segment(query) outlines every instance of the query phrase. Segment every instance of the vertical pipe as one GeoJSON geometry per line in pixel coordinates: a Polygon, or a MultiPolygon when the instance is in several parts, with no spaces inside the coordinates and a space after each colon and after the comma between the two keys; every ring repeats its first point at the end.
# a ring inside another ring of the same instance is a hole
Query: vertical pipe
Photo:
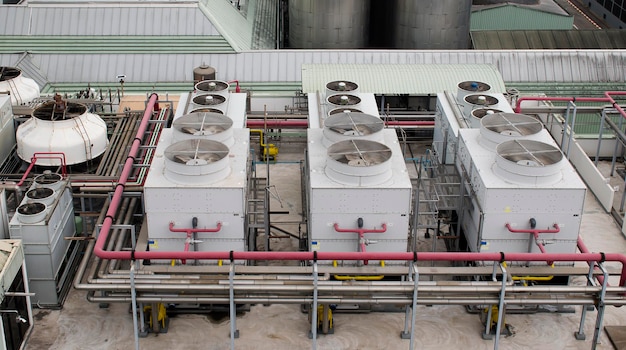
{"type": "Polygon", "coordinates": [[[604,280],[603,282],[599,300],[597,306],[597,314],[596,321],[592,343],[592,350],[596,349],[599,338],[602,328],[604,314],[605,308],[605,303],[604,301],[605,297],[608,278],[608,273],[605,267],[603,262],[598,264],[599,269],[602,271],[604,280]]]}
{"type": "MultiPolygon", "coordinates": [[[[132,305],[133,323],[133,329],[135,345],[135,350],[139,350],[139,339],[137,317],[137,305],[135,285],[135,261],[132,261],[130,268],[130,281],[132,305]]],[[[158,322],[158,320],[153,318],[153,322],[158,322]]]]}
{"type": "MultiPolygon", "coordinates": [[[[574,334],[576,339],[579,340],[585,340],[586,337],[584,333],[584,328],[585,320],[587,312],[587,306],[583,304],[582,308],[581,317],[578,331],[574,334]]],[[[589,272],[587,278],[587,285],[594,285],[595,283],[593,279],[593,274],[596,264],[595,262],[590,262],[589,265],[589,272]]]]}
{"type": "Polygon", "coordinates": [[[318,293],[318,271],[317,260],[315,260],[313,264],[313,304],[310,311],[312,318],[311,324],[312,342],[312,350],[316,350],[316,346],[317,344],[316,340],[317,336],[317,315],[318,293]]]}
{"type": "Polygon", "coordinates": [[[570,106],[569,101],[567,107],[566,112],[565,123],[563,127],[563,130],[561,139],[561,143],[560,145],[562,150],[565,140],[565,136],[569,129],[570,111],[570,106]]]}
{"type": "MultiPolygon", "coordinates": [[[[601,146],[603,136],[603,132],[606,115],[606,111],[607,110],[603,109],[601,115],[601,119],[599,129],[598,143],[595,156],[594,164],[597,168],[599,157],[601,146]]],[[[616,142],[618,142],[618,138],[616,136],[616,142]]]]}
{"type": "MultiPolygon", "coordinates": [[[[613,176],[614,174],[615,167],[616,157],[620,143],[616,138],[616,143],[614,149],[613,155],[612,158],[612,164],[610,174],[610,176],[613,176]]],[[[623,121],[624,118],[620,118],[618,127],[619,131],[622,131],[623,121]]]]}
{"type": "Polygon", "coordinates": [[[494,350],[497,350],[499,345],[499,341],[502,324],[503,317],[505,310],[505,306],[504,302],[505,294],[507,279],[507,272],[505,267],[503,263],[500,263],[499,265],[502,272],[502,288],[500,294],[499,304],[498,317],[496,325],[496,331],[494,345],[494,350]]]}
{"type": "Polygon", "coordinates": [[[569,157],[570,147],[571,146],[574,133],[575,124],[577,113],[577,106],[572,102],[568,102],[573,106],[572,119],[570,127],[568,143],[566,151],[566,156],[569,161],[569,157]]]}
{"type": "Polygon", "coordinates": [[[231,350],[235,350],[235,338],[238,338],[238,332],[236,328],[236,312],[234,300],[234,271],[235,267],[234,263],[234,259],[231,259],[230,263],[229,274],[229,288],[230,310],[230,338],[231,350]]]}
{"type": "Polygon", "coordinates": [[[414,275],[413,280],[414,278],[414,287],[412,305],[411,333],[410,340],[409,348],[410,350],[414,349],[415,328],[416,318],[416,311],[417,303],[418,289],[419,273],[417,265],[417,261],[413,262],[414,275]]]}

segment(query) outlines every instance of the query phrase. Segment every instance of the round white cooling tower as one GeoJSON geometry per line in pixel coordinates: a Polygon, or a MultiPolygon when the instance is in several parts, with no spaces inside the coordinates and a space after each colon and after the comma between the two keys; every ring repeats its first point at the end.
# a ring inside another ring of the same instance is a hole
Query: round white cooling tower
{"type": "MultiPolygon", "coordinates": [[[[31,118],[19,126],[16,135],[18,156],[26,162],[30,162],[35,153],[46,153],[51,152],[64,154],[67,165],[82,163],[100,156],[106,149],[108,144],[106,123],[96,114],[88,113],[85,105],[63,101],[63,106],[53,100],[40,105],[35,109],[31,118]]],[[[48,158],[41,158],[37,160],[37,165],[50,166],[56,166],[61,164],[60,159],[48,158]]]]}
{"type": "Polygon", "coordinates": [[[9,92],[11,97],[11,103],[15,106],[29,103],[40,96],[40,88],[34,80],[23,76],[21,70],[17,68],[0,66],[0,92],[9,92]]]}

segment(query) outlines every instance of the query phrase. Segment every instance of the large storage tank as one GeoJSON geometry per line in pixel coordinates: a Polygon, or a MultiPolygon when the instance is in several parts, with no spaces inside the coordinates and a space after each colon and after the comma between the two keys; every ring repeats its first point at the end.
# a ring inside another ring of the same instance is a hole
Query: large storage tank
{"type": "Polygon", "coordinates": [[[469,48],[470,17],[472,0],[437,0],[431,1],[397,0],[395,31],[395,47],[403,49],[465,49],[469,48]]]}
{"type": "Polygon", "coordinates": [[[370,2],[363,0],[289,0],[289,39],[290,47],[309,49],[313,48],[326,49],[340,49],[363,48],[368,44],[368,32],[370,9],[370,2]]]}

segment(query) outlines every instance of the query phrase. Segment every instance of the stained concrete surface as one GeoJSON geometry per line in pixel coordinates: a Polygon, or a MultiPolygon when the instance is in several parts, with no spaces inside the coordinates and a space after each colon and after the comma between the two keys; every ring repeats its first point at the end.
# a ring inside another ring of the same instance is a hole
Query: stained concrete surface
{"type": "MultiPolygon", "coordinates": [[[[134,343],[132,319],[128,304],[111,304],[106,310],[86,301],[86,292],[72,289],[62,310],[34,309],[35,319],[34,330],[26,346],[26,350],[45,349],[134,349],[134,343]]],[[[301,313],[299,305],[252,305],[250,310],[237,317],[237,327],[241,335],[235,342],[235,349],[310,349],[313,341],[307,337],[310,325],[306,314],[301,313]]],[[[574,339],[574,332],[578,330],[581,308],[576,306],[575,313],[507,314],[506,320],[514,334],[500,339],[500,349],[590,349],[596,317],[596,311],[587,313],[585,326],[586,340],[581,341],[574,339]]],[[[481,334],[483,326],[477,315],[466,313],[464,306],[418,306],[414,349],[494,349],[493,340],[483,340],[481,334]]],[[[320,335],[317,340],[317,349],[407,349],[410,341],[401,339],[399,335],[404,328],[405,313],[365,313],[355,314],[337,313],[334,318],[335,332],[330,335],[320,335]]],[[[172,317],[166,334],[152,334],[140,339],[140,349],[230,349],[230,322],[227,317],[217,322],[209,315],[189,314],[172,317]]],[[[278,195],[272,198],[272,210],[289,210],[289,214],[273,217],[275,221],[299,221],[301,212],[299,165],[293,162],[303,157],[301,152],[284,153],[291,148],[284,144],[279,158],[282,163],[271,166],[270,184],[278,195]]],[[[591,251],[626,253],[626,242],[610,215],[603,210],[592,194],[588,192],[582,222],[582,236],[591,251]]],[[[623,308],[607,307],[604,324],[608,326],[626,325],[626,313],[623,308]]],[[[298,247],[294,240],[278,238],[271,241],[272,249],[294,250],[298,247]]],[[[610,349],[614,348],[603,331],[598,349],[610,349]]],[[[429,248],[432,240],[421,236],[422,244],[429,248]]],[[[258,165],[258,174],[264,177],[265,171],[263,165],[258,165]]],[[[297,230],[297,223],[285,226],[291,230],[297,230]]],[[[577,279],[574,283],[585,284],[584,279],[577,279]]],[[[613,277],[610,282],[617,283],[613,277]]]]}

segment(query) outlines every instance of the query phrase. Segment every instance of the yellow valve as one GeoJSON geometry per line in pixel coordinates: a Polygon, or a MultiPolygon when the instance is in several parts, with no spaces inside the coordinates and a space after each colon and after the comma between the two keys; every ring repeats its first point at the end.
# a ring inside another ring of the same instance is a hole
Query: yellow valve
{"type": "Polygon", "coordinates": [[[173,259],[171,261],[171,266],[175,266],[176,265],[176,261],[177,260],[173,259]]]}
{"type": "Polygon", "coordinates": [[[380,266],[383,267],[385,267],[385,263],[382,259],[380,262],[380,266]]]}
{"type": "Polygon", "coordinates": [[[221,260],[218,260],[218,266],[220,266],[220,268],[223,264],[223,260],[219,259],[221,260]]]}
{"type": "Polygon", "coordinates": [[[332,265],[333,263],[333,267],[337,267],[338,265],[337,261],[335,260],[334,259],[332,265]]]}
{"type": "Polygon", "coordinates": [[[270,143],[268,144],[264,143],[263,130],[259,129],[250,129],[251,134],[252,133],[258,133],[260,137],[260,144],[262,152],[262,159],[266,161],[267,160],[274,160],[278,154],[278,149],[275,145],[270,143]]]}

